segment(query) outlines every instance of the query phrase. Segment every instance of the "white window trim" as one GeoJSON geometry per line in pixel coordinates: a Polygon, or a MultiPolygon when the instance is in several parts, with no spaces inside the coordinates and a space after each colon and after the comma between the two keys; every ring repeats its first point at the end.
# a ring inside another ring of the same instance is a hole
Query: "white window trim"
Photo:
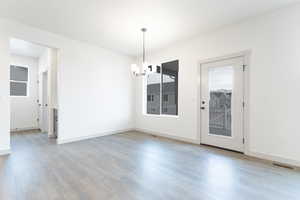
{"type": "Polygon", "coordinates": [[[152,117],[156,117],[161,118],[159,117],[164,118],[179,118],[179,114],[175,115],[160,114],[150,114],[144,113],[144,116],[152,117]]]}

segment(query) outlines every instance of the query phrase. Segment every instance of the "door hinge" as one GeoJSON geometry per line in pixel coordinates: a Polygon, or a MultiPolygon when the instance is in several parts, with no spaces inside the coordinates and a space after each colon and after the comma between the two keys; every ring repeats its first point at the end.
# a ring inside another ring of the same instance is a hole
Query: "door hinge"
{"type": "Polygon", "coordinates": [[[245,138],[243,138],[243,144],[245,144],[245,138]]]}
{"type": "Polygon", "coordinates": [[[246,67],[246,65],[243,65],[243,70],[245,73],[246,67]]]}
{"type": "Polygon", "coordinates": [[[245,104],[244,100],[242,104],[243,108],[245,108],[245,104]]]}
{"type": "Polygon", "coordinates": [[[38,123],[39,122],[39,118],[37,118],[38,123]]]}

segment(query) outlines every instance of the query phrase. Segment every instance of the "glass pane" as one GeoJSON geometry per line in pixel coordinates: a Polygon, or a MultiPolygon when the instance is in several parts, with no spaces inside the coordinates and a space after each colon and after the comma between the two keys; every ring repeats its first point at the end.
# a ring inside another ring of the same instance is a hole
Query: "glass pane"
{"type": "Polygon", "coordinates": [[[147,114],[160,114],[160,89],[161,77],[160,73],[156,73],[157,72],[147,75],[147,114]]]}
{"type": "Polygon", "coordinates": [[[27,96],[27,83],[17,82],[10,82],[10,95],[13,96],[27,96]]]}
{"type": "Polygon", "coordinates": [[[231,104],[233,84],[234,70],[230,65],[225,67],[211,68],[209,70],[209,92],[210,96],[209,105],[209,132],[210,134],[226,136],[232,136],[231,128],[232,124],[231,121],[232,117],[231,112],[231,104]]]}
{"type": "Polygon", "coordinates": [[[28,81],[28,68],[24,67],[17,66],[11,65],[10,68],[10,80],[19,81],[28,81]]]}
{"type": "Polygon", "coordinates": [[[162,94],[163,98],[162,103],[162,114],[173,115],[177,115],[178,111],[178,70],[179,66],[178,65],[178,61],[171,61],[173,62],[163,63],[162,66],[162,94]]]}

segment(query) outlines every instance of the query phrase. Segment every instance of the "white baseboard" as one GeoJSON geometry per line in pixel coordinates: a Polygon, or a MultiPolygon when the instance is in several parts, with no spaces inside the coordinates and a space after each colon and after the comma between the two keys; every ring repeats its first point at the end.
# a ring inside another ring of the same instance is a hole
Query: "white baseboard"
{"type": "Polygon", "coordinates": [[[265,160],[272,162],[275,162],[285,164],[291,166],[293,166],[299,168],[300,166],[300,161],[289,159],[278,156],[266,154],[252,151],[248,151],[246,155],[253,157],[254,157],[265,160]]]}
{"type": "MultiPolygon", "coordinates": [[[[245,154],[245,155],[261,159],[272,162],[275,162],[285,164],[296,167],[300,167],[300,163],[299,161],[283,158],[279,156],[270,155],[256,152],[251,151],[247,151],[245,154]]],[[[196,140],[179,137],[164,133],[161,133],[145,129],[135,128],[136,131],[148,134],[155,135],[163,137],[181,141],[190,143],[195,144],[200,144],[200,142],[196,140]]]]}
{"type": "Polygon", "coordinates": [[[123,129],[121,130],[120,130],[104,132],[96,134],[84,136],[72,138],[66,139],[59,139],[58,137],[57,142],[57,144],[63,144],[75,142],[83,140],[95,138],[109,135],[117,134],[126,132],[135,130],[133,129],[123,129]]]}
{"type": "Polygon", "coordinates": [[[0,150],[0,156],[3,156],[11,154],[11,150],[9,149],[3,149],[5,150],[0,150]]]}
{"type": "Polygon", "coordinates": [[[28,127],[24,128],[17,128],[9,130],[12,132],[24,131],[33,130],[37,130],[40,128],[38,127],[28,127]]]}
{"type": "Polygon", "coordinates": [[[136,131],[152,135],[161,136],[159,137],[169,138],[175,140],[181,141],[194,144],[200,144],[200,141],[192,139],[176,136],[175,136],[165,133],[158,132],[145,129],[135,128],[135,132],[136,131]]]}

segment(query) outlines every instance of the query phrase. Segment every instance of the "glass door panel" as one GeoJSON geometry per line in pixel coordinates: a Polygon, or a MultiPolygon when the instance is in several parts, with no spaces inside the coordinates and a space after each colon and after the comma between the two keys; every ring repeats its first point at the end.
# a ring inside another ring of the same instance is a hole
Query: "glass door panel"
{"type": "Polygon", "coordinates": [[[232,101],[231,101],[233,85],[234,71],[232,66],[224,66],[226,67],[210,68],[209,71],[209,129],[209,134],[219,135],[224,136],[232,136],[231,126],[232,128],[231,119],[231,107],[232,101]]]}

